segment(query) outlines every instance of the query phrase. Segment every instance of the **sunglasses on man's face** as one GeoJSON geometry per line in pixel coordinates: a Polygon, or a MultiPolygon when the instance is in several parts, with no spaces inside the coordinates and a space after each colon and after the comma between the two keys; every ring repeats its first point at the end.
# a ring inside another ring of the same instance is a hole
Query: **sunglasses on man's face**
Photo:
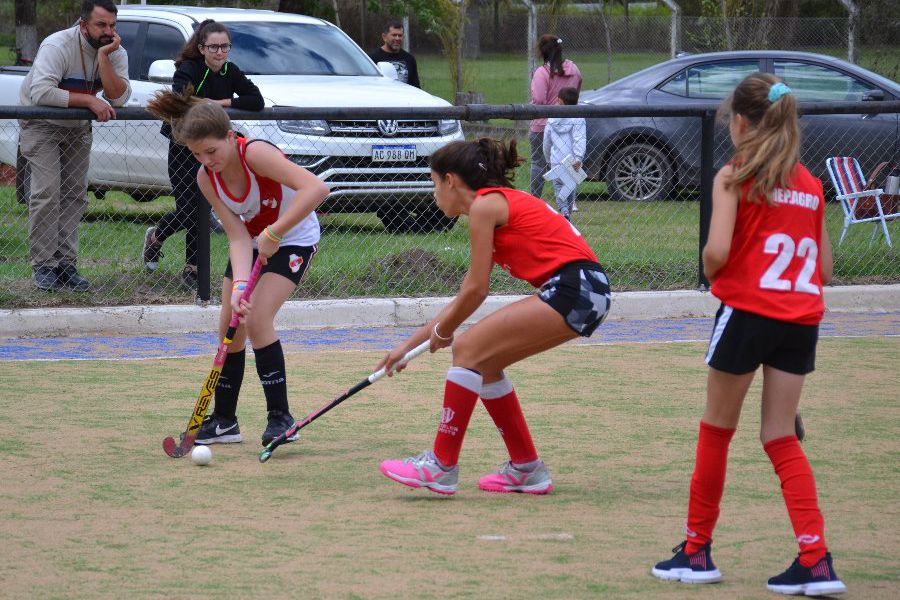
{"type": "Polygon", "coordinates": [[[214,44],[200,45],[204,48],[209,51],[214,53],[223,52],[228,52],[233,45],[229,43],[227,44],[214,44]]]}

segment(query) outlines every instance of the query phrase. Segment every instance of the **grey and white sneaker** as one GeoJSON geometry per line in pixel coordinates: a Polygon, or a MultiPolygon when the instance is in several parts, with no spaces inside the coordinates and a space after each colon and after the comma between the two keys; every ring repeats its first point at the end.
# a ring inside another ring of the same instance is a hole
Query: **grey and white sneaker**
{"type": "Polygon", "coordinates": [[[218,443],[238,443],[242,441],[242,438],[237,420],[228,420],[213,412],[211,415],[207,415],[200,428],[195,444],[202,445],[208,445],[218,443]]]}
{"type": "Polygon", "coordinates": [[[549,470],[543,461],[539,461],[536,467],[529,471],[521,470],[508,461],[499,468],[497,472],[480,478],[478,484],[480,489],[491,492],[515,492],[535,494],[547,494],[553,490],[552,479],[551,481],[549,470]]]}
{"type": "Polygon", "coordinates": [[[447,467],[442,466],[432,451],[428,450],[418,455],[402,460],[389,460],[381,463],[380,470],[387,477],[401,484],[416,488],[423,487],[440,494],[453,495],[457,492],[459,470],[458,465],[447,467]]]}

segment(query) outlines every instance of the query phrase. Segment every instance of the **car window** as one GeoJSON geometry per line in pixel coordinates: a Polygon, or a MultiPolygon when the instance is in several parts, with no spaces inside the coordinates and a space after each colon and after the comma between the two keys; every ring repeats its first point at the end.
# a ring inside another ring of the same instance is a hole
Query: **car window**
{"type": "Polygon", "coordinates": [[[379,76],[380,73],[360,48],[340,30],[332,26],[313,24],[248,21],[228,23],[233,43],[230,59],[247,74],[274,75],[286,74],[303,75],[379,76]]]}
{"type": "Polygon", "coordinates": [[[133,79],[138,76],[138,71],[137,66],[134,62],[137,55],[136,43],[140,27],[140,23],[131,21],[117,21],[116,26],[116,31],[121,39],[121,46],[125,49],[129,56],[129,77],[133,79]]]}
{"type": "Polygon", "coordinates": [[[733,61],[695,65],[680,72],[661,86],[659,90],[688,98],[721,100],[728,96],[742,79],[752,73],[760,71],[757,59],[747,61],[733,61]]]}
{"type": "Polygon", "coordinates": [[[840,71],[825,66],[802,62],[784,61],[775,60],[774,65],[774,73],[786,83],[792,89],[798,100],[803,101],[861,101],[864,93],[876,87],[840,71]]]}
{"type": "Polygon", "coordinates": [[[148,28],[146,41],[144,45],[144,51],[141,61],[139,79],[147,80],[150,65],[157,60],[175,60],[185,43],[185,39],[181,32],[173,27],[151,23],[148,28]]]}

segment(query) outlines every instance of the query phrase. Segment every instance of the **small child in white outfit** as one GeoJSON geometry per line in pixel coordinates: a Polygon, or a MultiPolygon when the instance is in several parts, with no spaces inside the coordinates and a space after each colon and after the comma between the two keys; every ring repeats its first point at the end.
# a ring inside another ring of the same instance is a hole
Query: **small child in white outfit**
{"type": "MultiPolygon", "coordinates": [[[[580,172],[585,151],[586,143],[586,127],[584,118],[549,118],[546,124],[543,141],[543,151],[550,169],[568,163],[576,172],[580,172]]],[[[575,188],[560,178],[553,178],[552,182],[556,191],[556,202],[559,210],[566,218],[571,220],[571,214],[574,208],[575,200],[575,188]]],[[[567,87],[560,90],[557,104],[574,105],[578,104],[579,94],[577,88],[567,87]]]]}

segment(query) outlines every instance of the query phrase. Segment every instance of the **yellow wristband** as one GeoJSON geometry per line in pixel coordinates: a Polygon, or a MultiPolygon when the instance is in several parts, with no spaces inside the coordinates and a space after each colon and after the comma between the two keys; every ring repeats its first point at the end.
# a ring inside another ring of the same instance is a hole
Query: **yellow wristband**
{"type": "Polygon", "coordinates": [[[283,241],[283,237],[279,236],[272,232],[268,226],[264,230],[264,232],[268,238],[272,241],[279,242],[279,243],[283,241]]]}

